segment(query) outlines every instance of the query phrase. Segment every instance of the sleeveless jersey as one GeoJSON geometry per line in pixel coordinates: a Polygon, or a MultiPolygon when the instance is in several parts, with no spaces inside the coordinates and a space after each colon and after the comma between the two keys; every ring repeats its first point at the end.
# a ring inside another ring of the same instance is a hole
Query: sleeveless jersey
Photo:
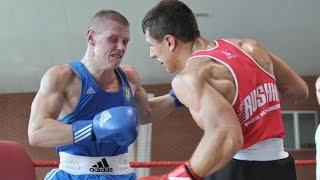
{"type": "Polygon", "coordinates": [[[246,53],[229,41],[223,39],[215,40],[216,47],[206,50],[195,51],[190,59],[198,57],[208,57],[226,66],[231,72],[235,80],[236,92],[232,105],[241,124],[244,138],[244,143],[242,149],[249,147],[257,142],[271,138],[283,138],[285,133],[282,120],[281,111],[278,93],[276,85],[276,78],[262,68],[246,53]]]}
{"type": "MultiPolygon", "coordinates": [[[[71,124],[76,121],[81,120],[92,120],[95,115],[105,110],[113,107],[122,106],[130,106],[135,107],[130,86],[125,74],[119,67],[114,71],[121,81],[121,87],[119,91],[113,93],[109,93],[102,89],[101,89],[92,75],[84,65],[81,61],[76,61],[69,64],[72,69],[80,79],[82,83],[82,87],[81,92],[80,99],[74,111],[62,118],[60,121],[67,124],[71,124]]],[[[94,141],[84,146],[73,144],[57,147],[57,152],[65,152],[70,154],[95,157],[98,156],[113,156],[125,153],[128,151],[129,144],[124,146],[120,146],[114,142],[106,143],[98,143],[94,141]]]]}

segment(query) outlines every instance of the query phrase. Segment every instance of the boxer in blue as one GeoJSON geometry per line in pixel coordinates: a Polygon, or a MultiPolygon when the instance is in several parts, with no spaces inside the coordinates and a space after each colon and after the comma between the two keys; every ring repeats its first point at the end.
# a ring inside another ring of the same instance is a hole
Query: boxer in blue
{"type": "Polygon", "coordinates": [[[57,147],[60,159],[59,169],[54,169],[47,174],[45,179],[136,179],[136,175],[129,165],[128,156],[128,147],[136,139],[140,123],[144,124],[164,117],[180,105],[173,93],[148,100],[146,91],[141,86],[139,76],[136,70],[131,67],[120,64],[129,40],[129,24],[126,18],[118,12],[111,10],[101,10],[93,17],[87,32],[87,51],[82,59],[63,66],[55,66],[49,69],[42,78],[39,90],[36,95],[32,104],[28,131],[29,141],[32,146],[45,147],[57,147]]]}

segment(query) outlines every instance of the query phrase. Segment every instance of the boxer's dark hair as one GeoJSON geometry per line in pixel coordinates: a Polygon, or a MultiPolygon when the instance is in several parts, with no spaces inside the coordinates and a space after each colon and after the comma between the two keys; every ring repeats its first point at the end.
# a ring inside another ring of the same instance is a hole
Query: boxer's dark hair
{"type": "Polygon", "coordinates": [[[183,42],[189,42],[200,36],[200,34],[196,20],[195,16],[191,10],[187,5],[180,1],[176,0],[162,0],[153,8],[146,14],[142,22],[142,28],[144,33],[148,32],[150,36],[159,42],[161,42],[165,35],[169,34],[174,36],[183,42]]]}

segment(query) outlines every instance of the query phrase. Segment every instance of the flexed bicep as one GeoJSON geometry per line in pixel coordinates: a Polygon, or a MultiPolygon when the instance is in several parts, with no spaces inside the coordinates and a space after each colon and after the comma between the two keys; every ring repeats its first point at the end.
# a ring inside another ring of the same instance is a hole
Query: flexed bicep
{"type": "Polygon", "coordinates": [[[32,103],[30,116],[28,130],[29,141],[31,145],[35,146],[46,147],[54,147],[58,145],[65,144],[72,142],[71,130],[71,126],[63,124],[57,120],[59,114],[62,108],[63,102],[63,96],[62,89],[61,85],[63,84],[57,75],[56,72],[58,68],[53,68],[48,71],[44,76],[41,81],[40,88],[32,103]]]}

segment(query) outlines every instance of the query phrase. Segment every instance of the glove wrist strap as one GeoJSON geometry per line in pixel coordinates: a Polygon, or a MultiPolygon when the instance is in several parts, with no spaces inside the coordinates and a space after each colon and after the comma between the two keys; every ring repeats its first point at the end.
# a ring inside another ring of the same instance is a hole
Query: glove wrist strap
{"type": "Polygon", "coordinates": [[[85,145],[88,142],[90,142],[94,140],[95,138],[92,129],[92,120],[80,120],[78,121],[77,121],[72,124],[73,142],[75,144],[81,145],[85,145]]]}
{"type": "Polygon", "coordinates": [[[169,92],[169,95],[174,99],[176,107],[179,107],[184,106],[179,100],[176,96],[172,88],[169,92]]]}

